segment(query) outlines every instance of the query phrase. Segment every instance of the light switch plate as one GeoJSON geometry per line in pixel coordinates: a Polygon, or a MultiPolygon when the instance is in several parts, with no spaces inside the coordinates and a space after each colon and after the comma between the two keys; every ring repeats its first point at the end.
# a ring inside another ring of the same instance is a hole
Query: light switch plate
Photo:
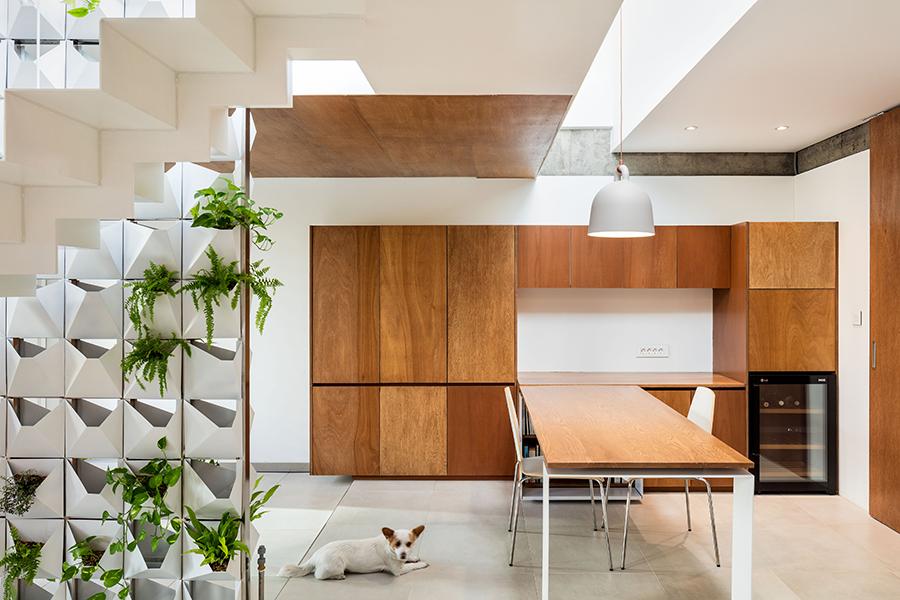
{"type": "Polygon", "coordinates": [[[669,344],[650,344],[640,346],[636,355],[637,358],[669,358],[669,344]]]}

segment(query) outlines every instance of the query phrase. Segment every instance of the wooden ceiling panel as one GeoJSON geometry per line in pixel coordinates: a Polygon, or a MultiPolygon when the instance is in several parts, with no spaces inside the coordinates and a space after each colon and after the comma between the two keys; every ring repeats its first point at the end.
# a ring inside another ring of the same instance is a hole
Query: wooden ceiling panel
{"type": "Polygon", "coordinates": [[[252,109],[257,132],[251,153],[251,169],[254,177],[421,177],[438,176],[531,178],[536,176],[563,119],[571,98],[566,95],[496,95],[474,96],[371,95],[367,96],[296,96],[291,109],[252,109]]]}

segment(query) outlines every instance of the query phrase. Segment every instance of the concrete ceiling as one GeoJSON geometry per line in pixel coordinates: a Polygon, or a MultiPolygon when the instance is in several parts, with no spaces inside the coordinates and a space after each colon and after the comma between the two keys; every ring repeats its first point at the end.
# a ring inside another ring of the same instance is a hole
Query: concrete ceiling
{"type": "Polygon", "coordinates": [[[900,35],[896,34],[900,17],[900,2],[893,0],[759,0],[747,12],[626,138],[626,151],[682,151],[693,152],[762,151],[795,151],[856,125],[870,115],[900,103],[900,35]],[[778,125],[789,125],[787,131],[775,131],[778,125]],[[697,131],[687,132],[685,126],[696,125],[697,131]]]}

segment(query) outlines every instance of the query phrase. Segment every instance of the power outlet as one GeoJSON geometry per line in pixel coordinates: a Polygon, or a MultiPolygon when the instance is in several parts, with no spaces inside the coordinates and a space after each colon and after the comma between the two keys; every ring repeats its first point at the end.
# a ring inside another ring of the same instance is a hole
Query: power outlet
{"type": "Polygon", "coordinates": [[[638,350],[636,357],[639,358],[669,358],[669,345],[665,344],[656,344],[654,345],[642,345],[638,350]]]}

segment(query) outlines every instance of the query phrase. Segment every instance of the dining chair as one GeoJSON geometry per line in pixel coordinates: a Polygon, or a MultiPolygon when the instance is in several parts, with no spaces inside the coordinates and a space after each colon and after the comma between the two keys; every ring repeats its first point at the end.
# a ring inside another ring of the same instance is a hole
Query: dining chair
{"type": "MultiPolygon", "coordinates": [[[[530,481],[543,479],[543,456],[524,457],[522,433],[517,410],[510,387],[505,387],[505,394],[516,454],[516,463],[513,481],[508,530],[512,533],[512,542],[510,554],[509,566],[513,566],[515,548],[518,526],[518,518],[522,502],[523,483],[530,481]]],[[[613,562],[609,535],[607,514],[608,484],[604,478],[578,469],[547,469],[549,479],[560,479],[588,481],[589,485],[594,531],[598,531],[594,486],[595,481],[600,488],[602,517],[601,523],[605,534],[609,558],[609,570],[613,571],[613,562]]]]}
{"type": "MultiPolygon", "coordinates": [[[[687,418],[696,425],[708,433],[712,433],[712,429],[715,410],[715,393],[711,389],[700,386],[695,390],[688,413],[687,418]]],[[[688,531],[692,531],[690,508],[690,480],[701,481],[706,488],[711,524],[716,566],[720,568],[720,559],[711,486],[707,480],[701,477],[684,480],[688,531]]],[[[622,569],[625,569],[628,530],[629,513],[632,487],[635,480],[627,480],[626,508],[623,538],[622,561],[622,569]]]]}

